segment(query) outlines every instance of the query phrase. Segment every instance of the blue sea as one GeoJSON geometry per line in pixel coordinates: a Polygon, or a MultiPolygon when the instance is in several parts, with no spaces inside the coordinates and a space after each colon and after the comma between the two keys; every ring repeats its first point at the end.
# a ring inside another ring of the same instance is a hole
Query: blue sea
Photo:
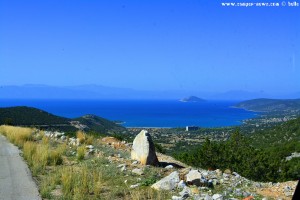
{"type": "Polygon", "coordinates": [[[79,117],[86,114],[92,114],[112,120],[115,120],[124,122],[122,125],[126,127],[182,127],[189,126],[212,127],[219,127],[241,125],[242,120],[252,118],[257,116],[257,113],[244,110],[232,107],[239,102],[229,101],[217,101],[195,102],[181,102],[177,100],[0,100],[0,107],[21,106],[28,106],[38,108],[59,116],[71,118],[79,117]]]}

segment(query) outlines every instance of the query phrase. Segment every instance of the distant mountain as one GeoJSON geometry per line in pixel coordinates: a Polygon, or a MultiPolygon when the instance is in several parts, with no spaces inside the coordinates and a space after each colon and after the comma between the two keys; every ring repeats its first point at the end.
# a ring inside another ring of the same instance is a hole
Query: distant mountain
{"type": "Polygon", "coordinates": [[[300,99],[267,99],[261,98],[263,99],[255,99],[241,102],[236,105],[236,107],[254,111],[274,112],[281,111],[299,111],[300,109],[300,99]]]}
{"type": "Polygon", "coordinates": [[[113,122],[103,118],[93,115],[86,115],[78,118],[72,119],[57,116],[49,113],[42,110],[30,107],[22,106],[18,106],[16,107],[0,108],[0,125],[7,124],[11,125],[24,126],[34,126],[46,129],[52,129],[64,131],[75,131],[81,129],[88,131],[95,131],[101,133],[117,132],[121,132],[127,129],[113,122]]]}
{"type": "Polygon", "coordinates": [[[189,96],[191,97],[184,98],[179,101],[183,102],[205,102],[205,100],[195,96],[189,96]]]}
{"type": "Polygon", "coordinates": [[[223,93],[217,94],[211,96],[211,99],[228,100],[244,100],[260,98],[274,98],[273,96],[262,91],[260,92],[252,92],[240,90],[231,90],[233,91],[228,91],[223,93]]]}
{"type": "Polygon", "coordinates": [[[260,92],[252,92],[239,90],[235,90],[222,93],[211,92],[207,92],[196,90],[184,90],[186,89],[178,90],[137,90],[128,88],[108,87],[109,86],[94,85],[62,86],[53,86],[33,84],[29,84],[25,85],[17,86],[12,85],[4,86],[0,86],[0,98],[3,99],[178,99],[184,96],[188,96],[192,94],[196,96],[200,96],[206,99],[221,100],[244,100],[260,98],[300,98],[300,93],[287,94],[277,95],[268,94],[262,91],[260,92]]]}
{"type": "Polygon", "coordinates": [[[158,91],[137,90],[126,88],[109,87],[98,85],[91,85],[69,86],[57,86],[39,85],[29,84],[31,85],[13,86],[0,86],[0,97],[3,99],[177,99],[181,97],[191,93],[190,91],[178,91],[176,90],[158,91]]]}

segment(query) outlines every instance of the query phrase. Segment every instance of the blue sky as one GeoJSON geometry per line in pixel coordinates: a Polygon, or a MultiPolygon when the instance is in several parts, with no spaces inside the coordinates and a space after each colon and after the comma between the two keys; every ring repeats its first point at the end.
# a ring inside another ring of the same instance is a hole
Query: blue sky
{"type": "Polygon", "coordinates": [[[270,93],[283,92],[300,92],[300,7],[222,7],[219,1],[203,0],[171,1],[99,1],[53,0],[31,1],[0,0],[0,85],[44,84],[58,86],[92,84],[150,90],[194,90],[216,92],[222,92],[230,90],[265,91],[270,93]]]}

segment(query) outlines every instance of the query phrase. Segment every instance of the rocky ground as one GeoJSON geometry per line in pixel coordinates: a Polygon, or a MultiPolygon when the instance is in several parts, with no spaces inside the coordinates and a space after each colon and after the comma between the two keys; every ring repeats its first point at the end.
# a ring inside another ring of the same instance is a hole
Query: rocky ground
{"type": "MultiPolygon", "coordinates": [[[[240,176],[237,172],[233,172],[229,169],[222,171],[218,169],[213,171],[202,169],[195,169],[180,162],[169,156],[163,154],[157,153],[157,157],[160,163],[157,167],[160,173],[161,179],[151,185],[151,187],[160,190],[167,190],[172,191],[172,199],[176,200],[191,199],[215,200],[228,199],[278,199],[287,200],[291,199],[294,191],[296,187],[297,181],[292,181],[281,183],[264,183],[252,181],[240,176]]],[[[138,176],[143,177],[150,166],[148,165],[142,165],[139,161],[128,158],[119,154],[113,154],[107,157],[109,162],[117,164],[121,172],[122,171],[130,171],[138,176]]],[[[129,153],[133,145],[112,137],[106,137],[101,139],[101,143],[109,148],[113,148],[124,153],[129,153]]],[[[91,145],[86,147],[88,150],[86,154],[86,158],[96,156],[103,156],[103,152],[91,145]]],[[[77,138],[69,138],[69,145],[80,145],[77,138]]],[[[140,187],[141,183],[137,182],[129,186],[130,190],[140,187]]],[[[58,133],[57,135],[63,139],[66,139],[58,133]]]]}

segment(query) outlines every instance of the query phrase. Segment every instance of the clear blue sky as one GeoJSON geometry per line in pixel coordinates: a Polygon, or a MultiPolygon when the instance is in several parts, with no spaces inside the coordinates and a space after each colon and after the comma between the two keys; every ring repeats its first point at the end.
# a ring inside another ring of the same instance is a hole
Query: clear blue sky
{"type": "Polygon", "coordinates": [[[0,85],[42,84],[64,86],[91,84],[152,90],[163,89],[195,90],[216,92],[231,90],[265,91],[270,92],[278,91],[295,92],[300,92],[300,7],[222,7],[220,3],[212,0],[160,1],[153,0],[149,1],[78,0],[19,0],[0,0],[0,85]]]}

